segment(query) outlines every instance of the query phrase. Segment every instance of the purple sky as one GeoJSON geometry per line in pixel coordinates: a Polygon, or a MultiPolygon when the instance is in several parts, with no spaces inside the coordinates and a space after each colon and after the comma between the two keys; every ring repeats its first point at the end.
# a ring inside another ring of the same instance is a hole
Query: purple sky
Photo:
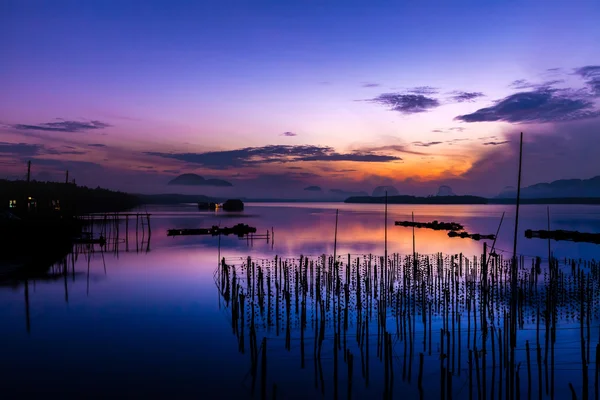
{"type": "Polygon", "coordinates": [[[456,193],[493,195],[516,182],[517,132],[525,132],[524,185],[565,178],[588,178],[600,174],[600,157],[596,156],[600,129],[600,3],[596,1],[470,1],[440,2],[288,1],[45,1],[7,0],[0,3],[0,177],[23,177],[30,159],[37,179],[63,179],[66,168],[79,184],[148,193],[169,192],[241,195],[251,197],[315,195],[302,190],[308,186],[370,192],[378,185],[393,185],[403,194],[433,194],[441,184],[451,185],[456,193]],[[233,182],[232,188],[166,186],[167,181],[186,171],[233,182]]]}

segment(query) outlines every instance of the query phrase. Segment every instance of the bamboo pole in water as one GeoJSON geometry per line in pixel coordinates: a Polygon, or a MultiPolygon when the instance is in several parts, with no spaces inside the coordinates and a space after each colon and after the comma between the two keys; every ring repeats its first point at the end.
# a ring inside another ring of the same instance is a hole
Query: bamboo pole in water
{"type": "Polygon", "coordinates": [[[518,179],[516,205],[515,225],[513,243],[513,261],[511,271],[511,309],[510,318],[511,324],[510,347],[510,382],[509,387],[511,392],[510,396],[511,400],[514,396],[515,353],[517,330],[517,320],[516,316],[517,312],[517,278],[518,274],[517,251],[518,228],[521,184],[522,163],[523,143],[523,134],[521,131],[520,138],[519,165],[518,172],[518,179]]]}

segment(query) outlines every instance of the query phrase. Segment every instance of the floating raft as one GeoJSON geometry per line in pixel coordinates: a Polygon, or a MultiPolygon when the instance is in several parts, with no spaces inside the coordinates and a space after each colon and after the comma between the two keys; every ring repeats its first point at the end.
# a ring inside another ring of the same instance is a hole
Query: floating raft
{"type": "Polygon", "coordinates": [[[458,231],[463,230],[463,226],[457,223],[451,222],[450,223],[434,221],[432,222],[425,222],[427,223],[422,222],[402,221],[396,221],[394,225],[399,226],[408,227],[425,228],[437,230],[441,230],[458,231]]]}
{"type": "Polygon", "coordinates": [[[470,234],[467,232],[462,232],[450,231],[452,232],[448,232],[448,236],[451,237],[469,238],[475,240],[487,239],[488,240],[494,240],[496,236],[492,234],[486,235],[475,233],[477,234],[470,234]]]}
{"type": "Polygon", "coordinates": [[[232,227],[227,227],[221,228],[217,226],[213,226],[210,228],[188,229],[169,229],[167,232],[167,236],[175,236],[198,235],[210,235],[214,236],[221,235],[228,235],[233,234],[241,237],[252,233],[256,233],[256,227],[251,227],[245,224],[238,224],[232,227]]]}
{"type": "Polygon", "coordinates": [[[562,241],[585,242],[589,243],[600,244],[600,233],[585,233],[576,231],[556,230],[551,231],[543,230],[534,231],[534,230],[529,229],[525,231],[525,237],[528,238],[553,239],[557,241],[562,241]]]}

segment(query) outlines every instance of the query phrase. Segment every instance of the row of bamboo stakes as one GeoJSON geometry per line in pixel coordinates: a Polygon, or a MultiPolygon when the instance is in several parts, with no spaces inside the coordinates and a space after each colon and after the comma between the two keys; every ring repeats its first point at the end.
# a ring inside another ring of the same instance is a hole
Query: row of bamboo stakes
{"type": "MultiPolygon", "coordinates": [[[[498,399],[555,397],[557,332],[572,330],[575,325],[579,327],[581,381],[567,384],[585,400],[590,396],[589,366],[594,364],[593,395],[598,398],[599,351],[597,322],[600,315],[600,264],[594,261],[552,259],[548,268],[541,269],[540,259],[533,259],[530,264],[521,258],[518,265],[517,303],[514,321],[520,331],[536,333],[531,337],[511,344],[511,259],[507,260],[500,256],[488,259],[485,253],[480,257],[467,258],[462,255],[408,255],[392,254],[386,259],[370,255],[289,259],[257,260],[248,259],[239,266],[222,260],[215,279],[225,308],[231,312],[232,329],[237,338],[240,352],[246,352],[245,336],[250,340],[252,375],[256,379],[260,353],[255,348],[261,334],[262,363],[265,367],[267,342],[283,339],[286,351],[292,351],[292,341],[300,340],[300,368],[306,368],[307,342],[312,342],[316,387],[325,395],[322,364],[324,346],[333,346],[333,398],[339,398],[340,357],[346,363],[348,374],[346,396],[352,398],[354,356],[360,354],[360,370],[367,388],[373,383],[370,374],[370,352],[374,352],[383,367],[383,398],[392,398],[396,369],[400,367],[402,382],[413,381],[413,362],[418,351],[417,388],[420,398],[430,398],[434,393],[444,399],[459,398],[498,399]],[[424,365],[437,359],[439,363],[439,386],[422,384],[424,365]],[[468,396],[464,394],[462,378],[466,371],[468,396]],[[514,377],[510,376],[512,359],[516,361],[514,377]],[[520,352],[514,359],[510,352],[520,352]],[[526,381],[522,375],[526,367],[526,381]]],[[[260,392],[266,396],[267,390],[263,387],[260,392]]]]}

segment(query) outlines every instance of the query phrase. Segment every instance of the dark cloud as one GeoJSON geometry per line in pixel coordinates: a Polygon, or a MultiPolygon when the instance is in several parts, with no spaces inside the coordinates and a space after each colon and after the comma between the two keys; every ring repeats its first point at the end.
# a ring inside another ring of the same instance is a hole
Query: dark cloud
{"type": "Polygon", "coordinates": [[[179,174],[181,171],[182,170],[174,169],[166,169],[161,172],[168,173],[179,174]]]}
{"type": "Polygon", "coordinates": [[[384,106],[388,106],[392,111],[396,111],[405,114],[411,114],[424,112],[440,106],[440,102],[436,99],[419,94],[417,94],[384,93],[368,101],[370,101],[384,106]]]}
{"type": "Polygon", "coordinates": [[[455,131],[458,132],[462,132],[466,130],[466,128],[462,127],[454,127],[450,128],[446,129],[448,130],[438,129],[432,130],[432,132],[437,133],[442,133],[455,131]]]}
{"type": "Polygon", "coordinates": [[[88,144],[88,146],[93,147],[106,147],[106,145],[98,143],[91,143],[93,144],[88,144]]]}
{"type": "Polygon", "coordinates": [[[372,88],[381,86],[380,84],[376,83],[366,83],[362,84],[362,87],[365,88],[372,88]]]}
{"type": "Polygon", "coordinates": [[[44,148],[43,150],[43,154],[56,155],[83,155],[87,154],[87,152],[79,150],[78,151],[76,147],[70,146],[63,146],[59,148],[44,148]],[[63,150],[66,149],[68,150],[63,150]]]}
{"type": "Polygon", "coordinates": [[[428,153],[419,152],[419,151],[412,150],[403,145],[383,145],[385,146],[371,147],[366,147],[361,149],[361,151],[369,152],[393,152],[409,154],[418,155],[427,155],[428,153]]]}
{"type": "Polygon", "coordinates": [[[87,154],[87,152],[74,150],[63,150],[51,148],[52,149],[46,149],[43,154],[56,155],[83,155],[87,154]]]}
{"type": "Polygon", "coordinates": [[[64,171],[65,170],[75,171],[80,172],[98,172],[104,169],[103,168],[102,165],[93,162],[83,161],[73,161],[63,160],[49,159],[37,158],[31,163],[36,166],[40,166],[44,167],[53,168],[64,171]]]}
{"type": "Polygon", "coordinates": [[[288,131],[281,133],[281,136],[292,137],[298,136],[297,135],[297,134],[293,132],[289,131],[288,131]]]}
{"type": "Polygon", "coordinates": [[[594,108],[594,103],[574,92],[562,90],[544,88],[532,91],[516,93],[497,101],[493,106],[480,109],[471,114],[457,116],[455,120],[466,122],[503,121],[514,123],[536,123],[569,121],[585,119],[599,116],[600,112],[594,108]]]}
{"type": "Polygon", "coordinates": [[[586,82],[586,84],[595,96],[600,96],[600,64],[595,66],[587,66],[575,69],[575,73],[581,76],[586,82]]]}
{"type": "Polygon", "coordinates": [[[453,94],[452,99],[452,100],[456,102],[470,102],[478,98],[486,96],[481,92],[470,92],[460,91],[456,91],[451,93],[453,94]]]}
{"type": "Polygon", "coordinates": [[[424,147],[428,147],[444,143],[442,142],[437,141],[429,142],[422,142],[419,141],[411,143],[417,146],[424,147]]]}
{"type": "Polygon", "coordinates": [[[40,131],[63,132],[82,132],[90,130],[103,129],[111,126],[110,125],[96,120],[86,122],[76,121],[62,121],[43,123],[37,125],[19,124],[11,125],[12,128],[19,130],[36,130],[40,131]]]}
{"type": "Polygon", "coordinates": [[[420,87],[415,87],[406,91],[409,93],[421,95],[431,95],[436,94],[440,91],[438,89],[430,86],[418,86],[420,87]]]}
{"type": "MultiPolygon", "coordinates": [[[[600,167],[600,157],[597,157],[597,142],[600,129],[600,118],[570,122],[566,130],[564,125],[553,124],[542,126],[531,126],[524,135],[523,152],[523,187],[541,182],[550,182],[558,179],[587,178],[599,175],[600,167]]],[[[456,190],[467,193],[495,196],[506,186],[516,186],[519,160],[519,134],[514,128],[502,134],[510,142],[500,146],[490,146],[486,155],[475,162],[468,172],[447,182],[456,190]]]]}
{"type": "Polygon", "coordinates": [[[289,166],[291,167],[287,167],[287,169],[292,170],[302,170],[302,167],[294,166],[289,166]]]}
{"type": "Polygon", "coordinates": [[[565,81],[560,79],[556,80],[552,80],[541,83],[533,83],[528,81],[524,79],[520,79],[512,82],[509,86],[510,88],[522,90],[525,89],[534,89],[538,90],[546,88],[550,88],[556,85],[565,81]]]}
{"type": "Polygon", "coordinates": [[[526,80],[524,79],[520,79],[512,82],[509,86],[509,87],[517,89],[523,89],[530,88],[532,87],[530,83],[526,80]]]}
{"type": "Polygon", "coordinates": [[[63,146],[60,148],[46,148],[45,146],[38,144],[14,143],[0,142],[0,153],[8,154],[19,157],[29,157],[41,155],[83,155],[87,153],[79,150],[73,150],[76,148],[72,146],[63,146]]]}
{"type": "Polygon", "coordinates": [[[447,143],[451,145],[458,142],[469,141],[473,140],[472,139],[466,138],[454,138],[456,139],[452,139],[446,142],[447,143]]]}
{"type": "Polygon", "coordinates": [[[205,152],[201,153],[174,153],[148,152],[144,154],[160,157],[174,159],[190,163],[202,165],[209,168],[219,169],[254,166],[261,164],[312,161],[344,161],[367,162],[383,162],[401,160],[396,156],[377,154],[372,151],[355,151],[348,153],[339,153],[330,147],[307,145],[292,146],[288,145],[270,145],[262,147],[251,147],[233,150],[205,152]]]}
{"type": "Polygon", "coordinates": [[[43,151],[43,146],[35,144],[18,143],[14,143],[0,142],[0,153],[6,153],[17,156],[21,157],[34,156],[39,154],[43,151]]]}
{"type": "Polygon", "coordinates": [[[511,142],[509,141],[503,141],[497,142],[493,141],[491,142],[486,142],[482,144],[485,145],[490,145],[494,146],[506,144],[511,142]]]}

